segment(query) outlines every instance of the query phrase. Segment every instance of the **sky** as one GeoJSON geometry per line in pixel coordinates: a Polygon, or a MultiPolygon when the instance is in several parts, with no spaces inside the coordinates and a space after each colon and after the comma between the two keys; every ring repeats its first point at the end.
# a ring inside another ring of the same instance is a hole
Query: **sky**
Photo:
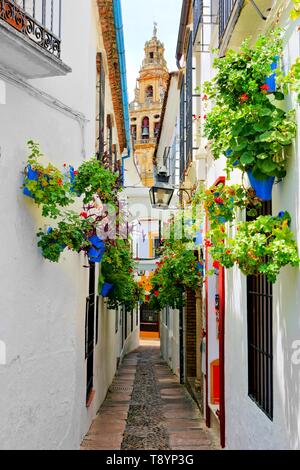
{"type": "Polygon", "coordinates": [[[165,56],[169,71],[177,70],[175,58],[182,0],[121,0],[122,6],[126,55],[127,70],[128,92],[130,101],[134,99],[134,90],[136,81],[144,55],[144,48],[145,42],[151,38],[153,33],[153,24],[155,20],[158,24],[158,38],[164,43],[165,49],[165,56]]]}

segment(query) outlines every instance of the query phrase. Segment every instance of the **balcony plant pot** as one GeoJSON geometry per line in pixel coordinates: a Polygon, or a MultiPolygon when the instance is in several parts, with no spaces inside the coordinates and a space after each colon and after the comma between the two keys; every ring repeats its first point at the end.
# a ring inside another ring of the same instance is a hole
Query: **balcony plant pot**
{"type": "Polygon", "coordinates": [[[255,191],[257,197],[264,201],[268,201],[272,199],[272,192],[273,186],[275,179],[275,177],[270,176],[263,180],[259,180],[254,177],[252,172],[252,168],[251,169],[247,171],[247,173],[250,183],[252,187],[255,191]]]}
{"type": "MultiPolygon", "coordinates": [[[[276,73],[272,73],[271,75],[266,78],[266,80],[265,84],[268,85],[268,93],[272,93],[276,92],[277,87],[276,84],[276,73]]],[[[277,56],[273,58],[275,59],[274,60],[270,67],[272,71],[276,70],[278,67],[278,63],[279,57],[277,56]]]]}
{"type": "Polygon", "coordinates": [[[109,293],[110,293],[114,286],[112,286],[114,285],[106,282],[104,282],[103,286],[102,284],[101,294],[103,297],[107,297],[109,293]]]}
{"type": "MultiPolygon", "coordinates": [[[[26,178],[30,181],[38,181],[38,172],[35,170],[33,170],[30,164],[28,164],[25,170],[26,174],[26,178]]],[[[24,187],[23,190],[23,194],[34,199],[34,197],[30,190],[26,187],[24,187]]]]}

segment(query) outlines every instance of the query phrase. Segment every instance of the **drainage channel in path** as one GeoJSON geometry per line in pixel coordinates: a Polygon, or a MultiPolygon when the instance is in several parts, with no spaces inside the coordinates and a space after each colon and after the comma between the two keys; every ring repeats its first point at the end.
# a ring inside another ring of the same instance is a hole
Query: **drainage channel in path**
{"type": "Polygon", "coordinates": [[[158,352],[150,347],[141,351],[138,356],[135,379],[132,392],[127,421],[121,448],[123,450],[170,450],[168,436],[163,417],[161,396],[157,384],[155,372],[155,360],[158,352]]]}

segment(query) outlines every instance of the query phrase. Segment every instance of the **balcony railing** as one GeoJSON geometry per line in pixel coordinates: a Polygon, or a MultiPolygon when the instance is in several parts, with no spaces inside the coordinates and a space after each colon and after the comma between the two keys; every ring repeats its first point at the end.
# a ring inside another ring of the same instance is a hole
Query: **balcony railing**
{"type": "Polygon", "coordinates": [[[194,0],[193,5],[193,44],[195,41],[195,39],[197,35],[198,29],[202,19],[203,13],[203,0],[194,0]]]}
{"type": "Polygon", "coordinates": [[[222,40],[230,19],[232,14],[234,10],[238,12],[242,7],[244,3],[244,0],[219,0],[219,43],[220,45],[222,40]]]}
{"type": "Polygon", "coordinates": [[[0,25],[3,20],[45,50],[52,54],[56,57],[60,59],[61,47],[61,10],[62,4],[61,0],[0,0],[0,25]]]}

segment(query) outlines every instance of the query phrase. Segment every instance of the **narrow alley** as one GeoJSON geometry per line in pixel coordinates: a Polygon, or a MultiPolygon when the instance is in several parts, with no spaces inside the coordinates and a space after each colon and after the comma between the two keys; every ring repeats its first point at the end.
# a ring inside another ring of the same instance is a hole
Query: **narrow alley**
{"type": "Polygon", "coordinates": [[[159,342],[143,341],[140,347],[125,358],[111,385],[107,396],[82,445],[82,450],[190,450],[207,450],[216,449],[217,445],[211,432],[205,428],[205,424],[197,406],[184,387],[180,385],[177,377],[173,374],[160,356],[159,342]]]}

